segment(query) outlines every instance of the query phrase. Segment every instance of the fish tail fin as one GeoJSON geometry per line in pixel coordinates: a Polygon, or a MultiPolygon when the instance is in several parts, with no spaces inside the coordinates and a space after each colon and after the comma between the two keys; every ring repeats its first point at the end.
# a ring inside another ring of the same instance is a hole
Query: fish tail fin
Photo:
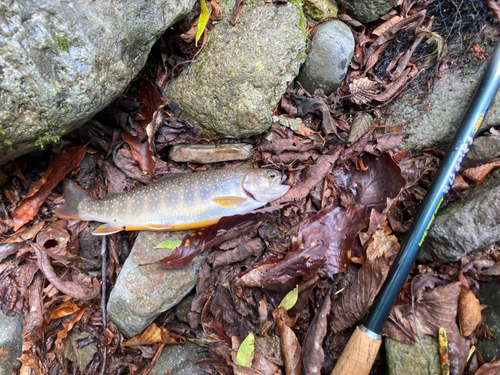
{"type": "Polygon", "coordinates": [[[93,198],[87,195],[88,194],[75,183],[68,179],[65,179],[63,183],[64,183],[64,202],[56,207],[54,210],[55,214],[61,217],[83,220],[89,220],[85,217],[79,211],[79,207],[82,202],[87,201],[93,200],[93,198]]]}

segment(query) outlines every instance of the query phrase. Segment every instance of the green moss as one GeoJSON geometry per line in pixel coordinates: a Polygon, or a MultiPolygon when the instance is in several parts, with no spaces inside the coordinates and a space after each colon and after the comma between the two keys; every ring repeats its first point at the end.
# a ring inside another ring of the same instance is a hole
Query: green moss
{"type": "Polygon", "coordinates": [[[4,150],[6,148],[10,149],[8,150],[13,150],[13,145],[11,141],[3,140],[5,141],[0,141],[0,150],[4,150]]]}
{"type": "Polygon", "coordinates": [[[300,22],[297,26],[303,33],[305,38],[307,36],[306,27],[306,19],[303,8],[303,1],[301,0],[289,0],[289,2],[293,4],[298,8],[300,17],[300,22]]]}
{"type": "Polygon", "coordinates": [[[0,136],[4,136],[6,133],[2,126],[0,124],[0,136]]]}
{"type": "Polygon", "coordinates": [[[71,46],[70,41],[66,38],[61,36],[57,36],[56,39],[57,48],[60,50],[65,52],[68,51],[71,46]]]}
{"type": "Polygon", "coordinates": [[[43,133],[35,142],[35,146],[39,147],[42,149],[48,144],[52,143],[56,143],[61,141],[61,137],[65,134],[65,130],[61,130],[59,125],[53,122],[48,124],[46,128],[43,133]]]}
{"type": "Polygon", "coordinates": [[[298,56],[305,59],[306,57],[307,59],[307,53],[299,53],[299,55],[298,56]]]}

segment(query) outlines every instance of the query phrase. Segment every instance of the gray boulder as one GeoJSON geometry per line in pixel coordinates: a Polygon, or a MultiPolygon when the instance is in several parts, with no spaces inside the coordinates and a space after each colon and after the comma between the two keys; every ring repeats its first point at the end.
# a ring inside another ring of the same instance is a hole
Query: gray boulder
{"type": "MultiPolygon", "coordinates": [[[[415,341],[411,346],[389,338],[385,338],[384,343],[386,351],[387,365],[387,375],[428,374],[428,365],[427,358],[423,350],[419,341],[415,341]]],[[[429,336],[425,336],[421,339],[430,359],[430,375],[441,375],[440,359],[438,342],[437,338],[429,336]]]]}
{"type": "Polygon", "coordinates": [[[167,97],[178,104],[183,111],[181,116],[203,128],[208,135],[250,136],[260,134],[269,128],[273,109],[287,87],[296,76],[305,57],[305,20],[300,6],[291,3],[281,4],[266,3],[262,0],[244,2],[237,25],[233,26],[227,21],[231,13],[230,7],[224,7],[223,18],[209,34],[206,45],[197,60],[184,70],[180,76],[171,83],[166,93],[167,97]]]}
{"type": "MultiPolygon", "coordinates": [[[[403,98],[395,102],[391,107],[391,114],[387,123],[394,124],[409,122],[404,131],[415,133],[403,142],[403,148],[419,151],[430,148],[438,148],[446,150],[461,122],[462,118],[465,114],[475,91],[485,71],[487,63],[485,63],[476,73],[465,76],[459,71],[445,71],[434,87],[432,93],[423,101],[411,90],[407,92],[403,98]],[[428,109],[430,102],[432,105],[428,109]],[[427,107],[427,111],[422,111],[427,107]]],[[[486,116],[481,129],[487,128],[500,123],[500,97],[498,94],[486,116]]]]}
{"type": "Polygon", "coordinates": [[[17,360],[22,354],[22,341],[23,315],[17,314],[12,317],[7,316],[0,312],[0,375],[9,375],[20,367],[21,363],[17,360]]]}
{"type": "Polygon", "coordinates": [[[328,17],[335,18],[338,12],[338,7],[336,2],[332,0],[304,0],[303,6],[306,16],[316,21],[320,21],[328,17]]]}
{"type": "Polygon", "coordinates": [[[157,363],[149,373],[151,375],[161,375],[169,373],[177,375],[206,375],[207,373],[202,370],[201,365],[195,364],[196,361],[205,358],[204,352],[207,351],[201,347],[188,341],[184,346],[176,345],[166,345],[157,363]]]}
{"type": "Polygon", "coordinates": [[[418,258],[419,262],[429,262],[433,261],[450,262],[457,261],[470,252],[484,247],[500,240],[500,169],[490,173],[481,185],[471,189],[464,193],[464,199],[450,203],[448,207],[439,212],[428,235],[418,258]]]}
{"type": "Polygon", "coordinates": [[[177,269],[167,269],[160,265],[139,266],[140,264],[151,263],[168,256],[173,252],[169,249],[153,249],[157,245],[166,240],[181,240],[190,231],[163,232],[141,231],[129,256],[125,262],[114,287],[110,294],[107,309],[110,318],[125,336],[129,338],[139,333],[147,327],[159,314],[176,305],[192,290],[196,283],[198,275],[198,271],[204,256],[198,256],[187,266],[177,269]]]}
{"type": "Polygon", "coordinates": [[[60,0],[30,2],[14,0],[0,3],[0,103],[0,164],[4,162],[58,140],[65,133],[77,128],[119,96],[144,65],[151,47],[165,30],[189,12],[196,0],[152,0],[147,2],[132,0],[113,2],[105,0],[86,0],[69,2],[60,0]]]}
{"type": "Polygon", "coordinates": [[[347,12],[355,19],[359,21],[364,23],[376,21],[378,19],[383,15],[390,11],[393,7],[397,5],[398,0],[350,0],[349,3],[354,9],[349,8],[351,7],[346,7],[347,12]]]}
{"type": "Polygon", "coordinates": [[[355,44],[353,35],[349,27],[341,21],[337,20],[332,20],[319,25],[314,30],[308,55],[299,75],[297,80],[311,95],[317,89],[322,89],[326,95],[330,94],[340,86],[345,77],[354,52],[355,44]]]}

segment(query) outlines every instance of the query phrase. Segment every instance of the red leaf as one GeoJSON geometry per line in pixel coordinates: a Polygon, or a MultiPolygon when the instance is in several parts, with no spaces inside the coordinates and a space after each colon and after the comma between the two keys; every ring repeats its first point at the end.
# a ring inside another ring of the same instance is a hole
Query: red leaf
{"type": "Polygon", "coordinates": [[[53,189],[69,172],[78,167],[86,153],[86,145],[83,146],[73,147],[61,151],[56,157],[51,165],[37,183],[32,189],[27,196],[13,212],[12,215],[14,219],[14,230],[16,231],[25,224],[34,218],[42,204],[53,189]]]}
{"type": "Polygon", "coordinates": [[[127,143],[130,147],[132,154],[133,158],[140,164],[142,170],[146,172],[152,177],[154,173],[155,162],[153,158],[153,154],[149,148],[147,143],[142,143],[136,138],[123,130],[122,137],[127,143]]]}

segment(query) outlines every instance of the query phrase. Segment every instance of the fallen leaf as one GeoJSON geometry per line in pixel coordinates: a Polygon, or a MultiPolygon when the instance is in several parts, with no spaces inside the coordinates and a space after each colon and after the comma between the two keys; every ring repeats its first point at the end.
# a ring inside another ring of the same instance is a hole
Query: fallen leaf
{"type": "Polygon", "coordinates": [[[317,312],[309,326],[307,334],[304,341],[303,356],[303,375],[320,375],[325,357],[322,345],[324,339],[327,333],[328,327],[328,319],[331,308],[331,301],[330,294],[328,291],[321,307],[317,312]]]}
{"type": "Polygon", "coordinates": [[[373,81],[366,77],[361,78],[353,80],[353,82],[349,84],[349,90],[351,94],[350,98],[353,103],[360,105],[368,103],[380,92],[377,86],[377,83],[373,81]]]}
{"type": "Polygon", "coordinates": [[[469,288],[462,287],[460,291],[459,299],[458,304],[458,314],[459,320],[460,334],[465,337],[470,336],[474,332],[478,325],[481,321],[481,308],[479,300],[475,296],[469,288]]]}
{"type": "MultiPolygon", "coordinates": [[[[500,371],[500,358],[489,363],[487,363],[481,366],[475,374],[476,375],[498,375],[500,371]]],[[[497,18],[500,18],[498,15],[497,14],[497,18]]],[[[498,11],[500,14],[500,9],[498,11]]]]}
{"type": "Polygon", "coordinates": [[[50,319],[58,319],[72,314],[80,310],[80,307],[77,306],[73,300],[69,300],[64,302],[51,312],[50,317],[50,319]]]}
{"type": "Polygon", "coordinates": [[[201,12],[199,17],[198,24],[195,41],[196,46],[203,33],[204,32],[210,16],[210,13],[206,4],[205,0],[200,0],[201,12]]]}
{"type": "Polygon", "coordinates": [[[278,328],[283,356],[285,364],[285,370],[287,375],[300,375],[302,370],[302,351],[298,339],[293,331],[286,323],[287,319],[285,310],[282,307],[273,311],[273,316],[278,328]]]}
{"type": "Polygon", "coordinates": [[[473,55],[477,58],[481,60],[485,60],[485,59],[488,55],[478,44],[474,44],[470,49],[473,55]]]}
{"type": "Polygon", "coordinates": [[[487,163],[477,167],[467,169],[463,172],[463,176],[467,178],[474,184],[478,184],[482,183],[487,174],[497,167],[500,167],[500,157],[487,163]]]}
{"type": "Polygon", "coordinates": [[[178,247],[182,244],[182,241],[180,240],[170,240],[170,239],[162,242],[153,248],[158,249],[174,249],[178,247]]]}
{"type": "Polygon", "coordinates": [[[152,176],[154,175],[155,162],[153,158],[153,154],[149,148],[147,143],[142,143],[137,139],[128,133],[124,131],[122,133],[123,140],[124,139],[130,147],[131,152],[134,159],[138,162],[141,167],[142,171],[152,176]]]}
{"type": "Polygon", "coordinates": [[[357,112],[355,116],[352,124],[351,129],[347,143],[348,145],[352,144],[362,137],[363,135],[369,131],[373,122],[371,115],[365,112],[357,112]]]}
{"type": "Polygon", "coordinates": [[[236,362],[237,365],[251,368],[254,356],[255,347],[254,346],[255,342],[255,338],[253,334],[249,333],[243,341],[240,346],[237,353],[236,362]]]}
{"type": "Polygon", "coordinates": [[[129,346],[150,345],[156,343],[161,342],[162,338],[162,330],[153,322],[145,329],[137,335],[127,340],[123,344],[124,347],[129,346]]]}
{"type": "Polygon", "coordinates": [[[298,298],[298,286],[297,286],[285,296],[279,305],[278,308],[283,307],[285,311],[287,311],[291,309],[296,303],[298,298]]]}
{"type": "Polygon", "coordinates": [[[86,152],[86,146],[79,146],[65,149],[58,154],[50,166],[37,183],[19,205],[12,213],[14,220],[14,230],[16,231],[22,226],[33,219],[37,213],[40,207],[56,185],[63,180],[67,173],[78,167],[86,152]]]}
{"type": "Polygon", "coordinates": [[[398,15],[395,15],[387,21],[378,26],[375,30],[371,31],[373,35],[378,36],[382,35],[385,31],[392,27],[402,20],[404,18],[398,15]]]}

